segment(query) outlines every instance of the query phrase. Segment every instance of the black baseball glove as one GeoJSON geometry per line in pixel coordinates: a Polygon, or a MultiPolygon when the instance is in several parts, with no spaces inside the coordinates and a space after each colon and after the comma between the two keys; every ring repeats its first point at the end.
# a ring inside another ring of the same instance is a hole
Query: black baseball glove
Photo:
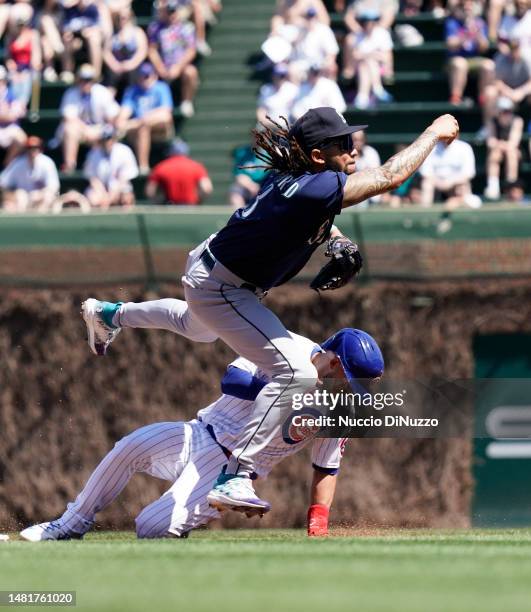
{"type": "Polygon", "coordinates": [[[356,244],[344,237],[335,237],[329,239],[325,256],[332,258],[319,272],[310,284],[310,288],[320,291],[331,290],[340,288],[347,284],[354,276],[360,272],[363,264],[363,260],[356,244]]]}

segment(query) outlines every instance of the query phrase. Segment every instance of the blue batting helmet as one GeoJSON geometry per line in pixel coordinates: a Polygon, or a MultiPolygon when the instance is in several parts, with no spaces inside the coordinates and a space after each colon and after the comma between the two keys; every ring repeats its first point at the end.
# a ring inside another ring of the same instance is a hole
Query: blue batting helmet
{"type": "Polygon", "coordinates": [[[384,370],[384,360],[380,349],[374,338],[362,330],[350,328],[344,328],[335,333],[332,337],[328,338],[321,346],[324,350],[331,350],[338,356],[348,379],[370,379],[380,377],[384,370]]]}

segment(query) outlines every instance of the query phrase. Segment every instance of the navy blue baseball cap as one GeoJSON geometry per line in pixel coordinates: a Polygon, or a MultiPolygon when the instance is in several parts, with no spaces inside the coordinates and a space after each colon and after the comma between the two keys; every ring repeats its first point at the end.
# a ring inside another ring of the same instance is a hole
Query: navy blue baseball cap
{"type": "Polygon", "coordinates": [[[342,114],[332,107],[318,107],[309,110],[296,121],[291,127],[289,132],[289,136],[295,138],[297,142],[305,152],[309,153],[314,148],[319,148],[319,146],[332,139],[351,134],[366,129],[369,125],[348,125],[342,114]]]}
{"type": "Polygon", "coordinates": [[[343,328],[320,345],[325,350],[329,350],[333,352],[339,357],[346,376],[355,390],[357,386],[355,383],[357,379],[372,379],[380,377],[383,373],[384,369],[384,360],[380,349],[374,338],[362,330],[350,328],[343,328]]]}

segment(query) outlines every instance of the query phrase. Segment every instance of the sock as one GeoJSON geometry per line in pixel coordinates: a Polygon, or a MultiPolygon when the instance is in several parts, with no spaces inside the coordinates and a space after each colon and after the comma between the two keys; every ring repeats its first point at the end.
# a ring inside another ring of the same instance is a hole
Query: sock
{"type": "Polygon", "coordinates": [[[499,191],[500,187],[499,181],[499,177],[494,176],[490,176],[489,178],[488,176],[487,187],[490,190],[494,190],[499,191]]]}
{"type": "Polygon", "coordinates": [[[112,328],[116,328],[119,327],[119,323],[115,323],[115,318],[123,302],[114,303],[108,302],[101,302],[103,309],[101,313],[101,317],[106,325],[112,328]]]}

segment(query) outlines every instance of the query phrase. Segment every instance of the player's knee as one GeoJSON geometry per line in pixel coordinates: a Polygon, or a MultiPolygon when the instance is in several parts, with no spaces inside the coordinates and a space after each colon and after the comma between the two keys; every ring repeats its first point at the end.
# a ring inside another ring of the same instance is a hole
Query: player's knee
{"type": "Polygon", "coordinates": [[[145,433],[140,428],[127,435],[115,443],[112,453],[122,458],[124,467],[126,464],[133,465],[136,470],[138,465],[142,465],[142,463],[149,455],[149,450],[152,443],[145,437],[145,433]]]}

